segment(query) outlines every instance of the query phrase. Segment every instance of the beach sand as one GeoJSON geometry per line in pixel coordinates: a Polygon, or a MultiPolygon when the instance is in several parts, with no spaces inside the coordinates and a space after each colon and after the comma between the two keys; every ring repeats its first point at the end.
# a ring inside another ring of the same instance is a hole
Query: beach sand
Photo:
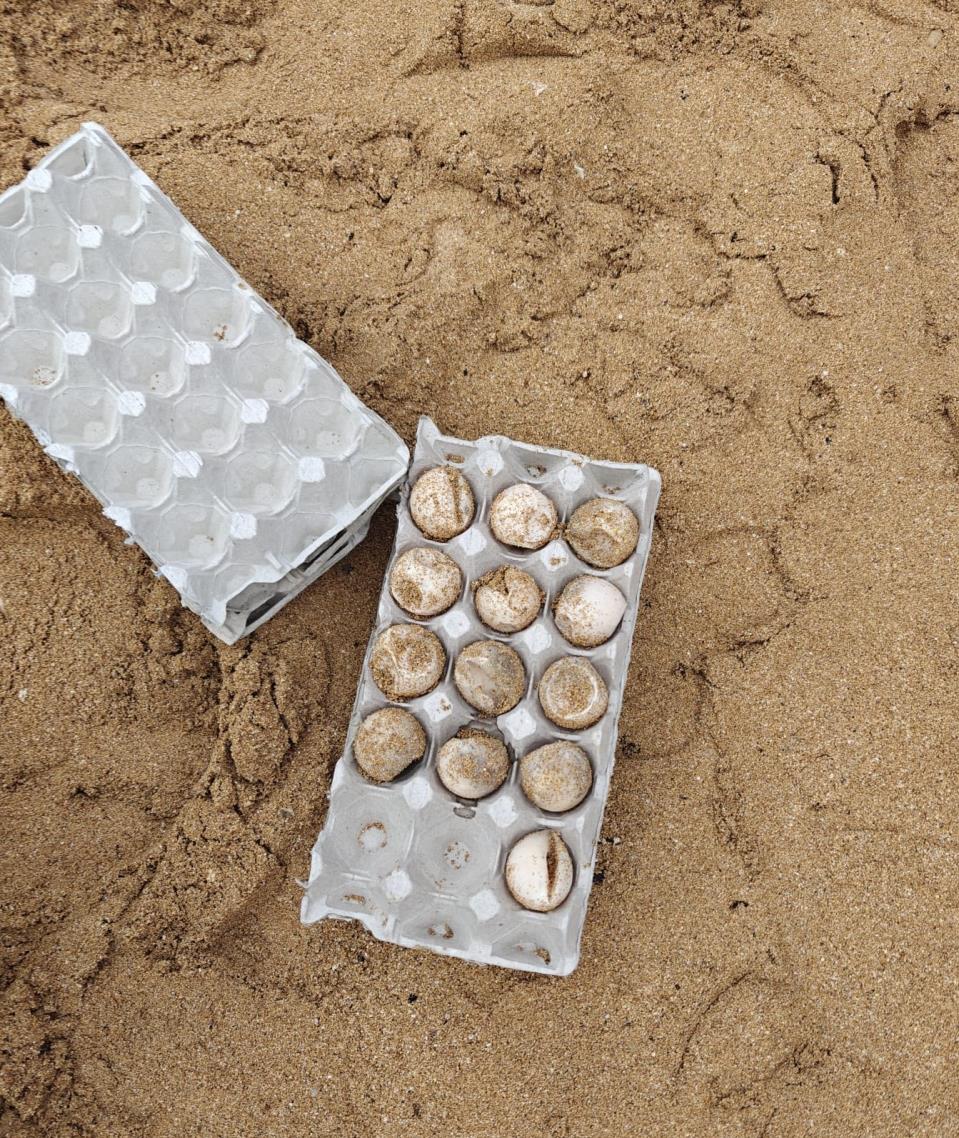
{"type": "Polygon", "coordinates": [[[325,3],[314,0],[4,0],[0,5],[0,187],[11,184],[86,118],[101,121],[232,263],[408,442],[422,412],[461,437],[493,433],[659,467],[664,481],[580,967],[568,980],[524,976],[385,945],[352,924],[298,925],[299,890],[343,738],[395,523],[384,509],[362,546],[244,644],[223,648],[6,411],[0,409],[0,1065],[0,1135],[377,1137],[914,1135],[959,1134],[957,939],[959,846],[959,496],[959,11],[954,2],[766,0],[585,0],[325,3]]]}

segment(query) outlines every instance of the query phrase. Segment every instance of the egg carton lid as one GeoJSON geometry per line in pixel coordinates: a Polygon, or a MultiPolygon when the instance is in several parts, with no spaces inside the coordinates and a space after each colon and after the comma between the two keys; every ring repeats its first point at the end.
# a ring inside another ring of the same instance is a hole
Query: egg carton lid
{"type": "Polygon", "coordinates": [[[372,513],[405,476],[410,452],[394,430],[355,396],[336,372],[250,287],[100,125],[91,121],[47,154],[20,183],[0,194],[0,399],[29,426],[48,455],[80,480],[211,631],[229,644],[250,633],[364,537],[372,513]]]}
{"type": "Polygon", "coordinates": [[[380,940],[482,963],[557,976],[567,975],[577,966],[603,813],[615,757],[618,721],[661,481],[658,472],[646,465],[595,461],[569,451],[527,445],[499,435],[469,441],[442,434],[430,419],[420,420],[414,459],[401,494],[397,531],[341,757],[332,774],[326,820],[314,846],[300,914],[305,925],[329,918],[359,921],[380,940]],[[519,787],[517,760],[499,789],[475,802],[455,798],[436,775],[438,746],[465,727],[478,727],[499,737],[515,759],[541,745],[564,737],[584,747],[593,767],[593,789],[578,806],[560,815],[534,807],[519,787]],[[529,553],[499,545],[489,526],[489,507],[497,493],[516,482],[535,484],[554,501],[563,522],[575,508],[594,497],[615,497],[629,505],[641,524],[636,550],[622,565],[603,571],[586,565],[560,536],[529,553]],[[374,682],[369,662],[377,636],[397,622],[417,622],[441,639],[447,662],[440,684],[421,697],[399,702],[387,699],[374,682]],[[552,912],[532,912],[519,906],[506,887],[503,867],[510,848],[523,836],[541,828],[557,831],[566,843],[575,866],[575,880],[568,898],[552,912]],[[518,705],[495,719],[485,718],[465,702],[452,679],[452,666],[459,652],[477,639],[507,641],[522,657],[527,685],[518,705]],[[547,721],[535,695],[538,679],[549,664],[568,654],[588,658],[605,679],[609,698],[607,714],[584,732],[566,732],[547,721]],[[418,719],[428,738],[425,755],[390,783],[370,783],[358,768],[352,752],[358,725],[373,711],[401,705],[418,719]],[[570,580],[584,573],[602,576],[622,591],[627,605],[618,631],[595,650],[574,649],[562,637],[551,614],[551,603],[570,580]],[[400,555],[417,546],[440,548],[460,566],[465,583],[459,600],[435,618],[419,619],[404,613],[389,591],[390,570],[400,555]],[[425,470],[446,463],[461,471],[473,489],[477,507],[471,525],[447,543],[431,541],[416,529],[408,510],[410,487],[425,470]],[[471,586],[504,561],[531,573],[546,597],[538,617],[524,631],[508,636],[492,632],[480,623],[471,600],[471,586]]]}

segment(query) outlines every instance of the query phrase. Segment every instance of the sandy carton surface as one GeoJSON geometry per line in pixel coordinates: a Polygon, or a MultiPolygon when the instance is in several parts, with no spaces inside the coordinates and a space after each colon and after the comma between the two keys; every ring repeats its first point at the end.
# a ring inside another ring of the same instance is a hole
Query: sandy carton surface
{"type": "Polygon", "coordinates": [[[224,254],[409,442],[421,412],[460,437],[495,432],[661,469],[664,483],[581,965],[568,981],[518,975],[382,945],[352,925],[298,926],[299,889],[340,748],[395,522],[383,511],[361,548],[239,648],[220,646],[21,427],[0,409],[0,1135],[141,1138],[640,1136],[949,1135],[959,1133],[955,952],[959,912],[959,496],[959,11],[953,1],[591,0],[326,3],[321,0],[1,0],[0,5],[0,187],[10,185],[85,119],[99,119],[224,254]]]}

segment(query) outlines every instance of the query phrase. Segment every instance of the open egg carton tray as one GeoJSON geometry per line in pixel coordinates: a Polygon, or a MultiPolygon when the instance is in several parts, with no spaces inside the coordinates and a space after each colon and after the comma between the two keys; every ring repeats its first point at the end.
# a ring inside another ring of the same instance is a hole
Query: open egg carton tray
{"type": "Polygon", "coordinates": [[[333,369],[252,290],[100,126],[90,123],[42,159],[20,184],[0,195],[0,398],[29,426],[48,454],[80,479],[214,633],[230,644],[268,618],[364,537],[371,514],[407,471],[408,450],[388,425],[354,396],[333,369]]]}
{"type": "Polygon", "coordinates": [[[488,964],[564,976],[576,968],[605,802],[614,763],[619,716],[661,479],[649,466],[592,461],[577,454],[525,445],[497,435],[470,442],[442,435],[428,418],[420,422],[414,459],[398,510],[398,529],[342,755],[333,773],[327,819],[314,847],[301,915],[307,925],[327,917],[357,920],[382,940],[488,964]],[[369,659],[377,637],[394,623],[422,623],[441,639],[447,663],[440,683],[425,696],[400,703],[388,701],[372,678],[369,659]],[[566,901],[549,913],[521,908],[505,884],[505,860],[515,841],[540,828],[557,830],[573,856],[574,882],[566,901]],[[462,698],[451,676],[458,653],[472,642],[486,639],[506,641],[521,655],[526,675],[525,693],[514,709],[494,720],[485,719],[462,698]],[[566,738],[584,748],[593,766],[593,787],[579,806],[561,815],[544,812],[530,803],[519,784],[517,760],[534,748],[566,738]],[[371,783],[357,765],[352,748],[359,725],[371,712],[399,705],[416,715],[428,738],[425,756],[389,783],[371,783]],[[567,655],[587,657],[607,682],[608,709],[595,726],[580,732],[563,731],[545,718],[537,696],[537,683],[548,665],[567,655]],[[563,537],[562,526],[578,506],[596,497],[619,499],[632,509],[641,526],[635,553],[616,568],[601,571],[579,559],[563,537]],[[487,797],[470,802],[451,795],[435,770],[438,748],[465,726],[499,735],[511,755],[510,772],[502,786],[487,797]],[[561,636],[551,612],[555,599],[570,580],[587,573],[613,582],[626,597],[626,611],[616,633],[597,649],[575,649],[561,636]],[[419,622],[395,602],[389,586],[391,568],[405,551],[422,546],[440,549],[460,565],[465,585],[457,602],[441,615],[419,622]],[[409,490],[425,470],[452,463],[469,481],[477,505],[471,526],[445,544],[428,540],[415,525],[409,511],[409,490]],[[498,492],[516,483],[531,483],[553,500],[559,513],[560,534],[538,551],[529,553],[499,544],[489,527],[490,507],[498,492]],[[546,596],[538,617],[523,631],[509,637],[490,630],[478,618],[472,600],[476,580],[503,563],[531,573],[546,596]]]}

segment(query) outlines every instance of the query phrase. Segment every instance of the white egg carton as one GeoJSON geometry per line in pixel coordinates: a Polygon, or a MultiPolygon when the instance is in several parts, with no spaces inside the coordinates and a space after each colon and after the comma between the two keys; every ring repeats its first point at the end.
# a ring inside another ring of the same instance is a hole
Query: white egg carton
{"type": "Polygon", "coordinates": [[[333,369],[252,290],[100,126],[90,123],[42,159],[23,182],[0,195],[0,396],[63,468],[76,474],[214,633],[231,644],[273,614],[362,538],[374,509],[404,476],[409,451],[391,428],[354,396],[333,369]]]}
{"type": "Polygon", "coordinates": [[[414,460],[398,511],[398,529],[342,755],[333,773],[327,819],[314,847],[301,916],[307,925],[330,916],[361,921],[378,939],[484,963],[556,975],[568,975],[577,964],[600,827],[615,756],[617,729],[639,599],[661,482],[659,474],[647,466],[592,461],[572,453],[529,446],[496,435],[471,442],[443,436],[429,419],[420,422],[414,460]],[[603,572],[581,561],[561,536],[531,554],[501,545],[493,536],[487,520],[495,494],[517,482],[533,483],[555,502],[562,524],[580,504],[594,497],[618,498],[633,508],[641,527],[637,550],[624,564],[603,572]],[[445,646],[448,664],[439,686],[423,697],[394,705],[379,691],[370,674],[370,651],[377,636],[391,624],[417,622],[433,630],[445,646]],[[575,883],[566,901],[552,912],[538,913],[521,908],[506,888],[503,865],[516,840],[540,828],[555,828],[566,842],[575,864],[575,883]],[[495,720],[484,719],[462,699],[451,678],[456,655],[467,645],[483,638],[509,642],[523,658],[527,681],[524,697],[514,709],[495,720]],[[544,813],[530,803],[519,785],[516,761],[529,750],[558,739],[572,739],[587,751],[595,773],[592,789],[580,806],[564,814],[544,813]],[[473,803],[457,799],[440,782],[434,765],[438,748],[464,726],[471,725],[501,735],[513,758],[510,775],[498,791],[473,803]],[[353,758],[352,745],[359,723],[372,712],[387,706],[404,706],[417,717],[429,737],[426,755],[389,784],[374,784],[365,778],[353,758]],[[536,694],[537,682],[549,664],[565,655],[588,656],[610,689],[608,710],[594,727],[576,733],[557,728],[543,716],[536,694]],[[460,599],[443,615],[418,622],[398,606],[389,592],[389,572],[398,555],[416,546],[438,547],[459,564],[466,582],[460,599]],[[610,640],[594,650],[575,649],[562,638],[552,617],[552,604],[566,583],[580,574],[594,574],[612,581],[626,596],[627,608],[620,627],[610,640]],[[426,469],[453,463],[470,482],[477,502],[473,525],[449,543],[430,542],[415,526],[408,510],[409,489],[426,469]],[[472,603],[472,583],[501,563],[520,567],[535,577],[545,595],[544,609],[528,629],[510,636],[493,632],[480,622],[472,603]]]}

